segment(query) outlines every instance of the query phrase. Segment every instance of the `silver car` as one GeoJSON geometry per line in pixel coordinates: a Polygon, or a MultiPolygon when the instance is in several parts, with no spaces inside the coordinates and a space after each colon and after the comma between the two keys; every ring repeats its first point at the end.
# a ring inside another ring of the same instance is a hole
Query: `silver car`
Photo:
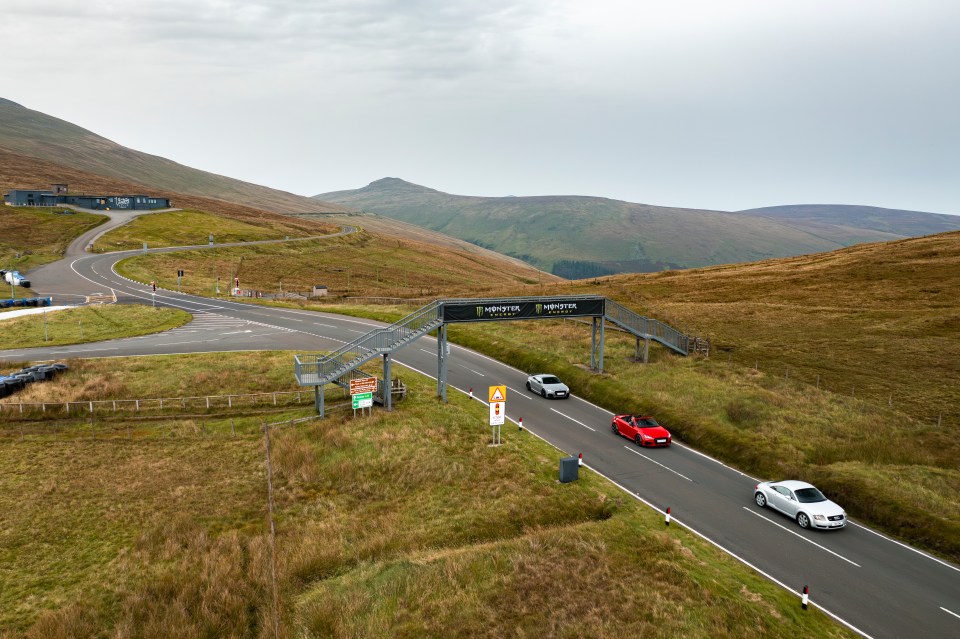
{"type": "Polygon", "coordinates": [[[545,398],[569,398],[569,388],[559,380],[556,376],[548,374],[536,374],[528,377],[526,384],[526,388],[531,391],[539,394],[545,398]]]}
{"type": "Polygon", "coordinates": [[[801,528],[833,529],[845,527],[847,520],[844,510],[837,504],[829,500],[814,486],[806,482],[794,480],[763,482],[755,486],[755,503],[762,508],[768,506],[794,519],[801,528]]]}

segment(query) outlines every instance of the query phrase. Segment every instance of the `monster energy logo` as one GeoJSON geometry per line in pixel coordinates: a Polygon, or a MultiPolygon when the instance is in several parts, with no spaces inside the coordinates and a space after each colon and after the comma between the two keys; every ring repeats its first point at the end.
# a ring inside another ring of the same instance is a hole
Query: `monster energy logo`
{"type": "Polygon", "coordinates": [[[476,309],[476,313],[478,318],[483,316],[483,307],[481,306],[477,306],[476,309]]]}
{"type": "Polygon", "coordinates": [[[539,303],[538,303],[536,304],[535,305],[535,311],[537,315],[542,314],[543,304],[539,303]]]}

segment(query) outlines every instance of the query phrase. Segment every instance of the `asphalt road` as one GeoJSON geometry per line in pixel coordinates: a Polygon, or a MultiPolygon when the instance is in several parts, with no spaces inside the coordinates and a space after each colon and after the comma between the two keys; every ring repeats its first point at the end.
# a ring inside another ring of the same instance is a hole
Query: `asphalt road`
{"type": "MultiPolygon", "coordinates": [[[[448,361],[448,391],[475,389],[475,399],[484,402],[488,385],[507,384],[506,415],[514,423],[522,417],[526,432],[504,425],[503,438],[539,436],[566,454],[582,454],[586,465],[661,512],[670,507],[675,525],[684,525],[797,595],[806,584],[810,587],[811,603],[865,636],[877,638],[960,638],[960,568],[884,536],[853,521],[841,531],[819,532],[800,529],[793,521],[753,503],[753,487],[758,481],[677,441],[666,449],[642,449],[611,431],[611,413],[574,396],[567,400],[546,400],[524,390],[526,374],[453,343],[448,361]]],[[[126,280],[113,273],[112,266],[124,253],[68,257],[69,269],[59,271],[57,287],[106,293],[121,302],[153,303],[184,309],[196,315],[192,323],[164,334],[67,347],[0,352],[0,361],[276,349],[304,352],[332,350],[383,324],[324,313],[271,308],[160,291],[154,296],[147,286],[126,280]]],[[[394,355],[392,361],[436,378],[436,341],[425,336],[394,355]]],[[[36,278],[36,287],[46,295],[46,278],[36,278]]]]}

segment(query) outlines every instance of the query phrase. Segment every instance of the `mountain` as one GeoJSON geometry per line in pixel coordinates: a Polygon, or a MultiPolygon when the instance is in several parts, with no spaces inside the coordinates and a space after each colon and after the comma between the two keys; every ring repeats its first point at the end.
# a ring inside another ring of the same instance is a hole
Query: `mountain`
{"type": "Polygon", "coordinates": [[[832,225],[826,212],[815,220],[774,213],[739,212],[663,207],[588,196],[486,197],[452,195],[394,178],[384,178],[359,189],[323,193],[313,197],[357,210],[397,219],[459,238],[519,258],[564,277],[575,278],[622,272],[646,272],[752,261],[828,251],[858,243],[882,241],[960,228],[960,217],[947,216],[913,212],[908,222],[898,225],[894,215],[887,216],[885,224],[865,222],[879,216],[875,213],[850,214],[832,225]]]}
{"type": "MultiPolygon", "coordinates": [[[[0,146],[14,153],[64,165],[88,173],[111,177],[130,183],[143,185],[142,190],[152,193],[161,190],[224,200],[280,213],[312,213],[343,212],[342,207],[325,202],[191,168],[166,159],[127,148],[73,124],[22,106],[9,100],[0,98],[0,146]]],[[[49,188],[49,184],[5,184],[4,188],[49,188]]],[[[54,182],[67,182],[64,178],[54,182]]]]}
{"type": "Polygon", "coordinates": [[[960,229],[960,216],[867,206],[847,205],[786,205],[745,210],[738,213],[777,220],[816,234],[828,233],[835,237],[847,235],[849,244],[874,241],[872,233],[886,233],[893,239],[931,235],[960,229]]]}

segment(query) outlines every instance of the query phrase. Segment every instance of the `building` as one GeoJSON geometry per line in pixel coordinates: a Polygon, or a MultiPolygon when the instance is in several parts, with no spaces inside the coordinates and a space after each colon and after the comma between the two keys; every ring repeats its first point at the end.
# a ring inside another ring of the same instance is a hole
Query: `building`
{"type": "Polygon", "coordinates": [[[171,204],[170,199],[139,194],[123,195],[72,195],[67,192],[67,184],[54,184],[52,190],[24,190],[14,189],[4,195],[4,204],[11,206],[38,206],[49,207],[67,205],[72,205],[82,208],[98,210],[114,209],[127,210],[146,210],[170,208],[171,204]]]}

